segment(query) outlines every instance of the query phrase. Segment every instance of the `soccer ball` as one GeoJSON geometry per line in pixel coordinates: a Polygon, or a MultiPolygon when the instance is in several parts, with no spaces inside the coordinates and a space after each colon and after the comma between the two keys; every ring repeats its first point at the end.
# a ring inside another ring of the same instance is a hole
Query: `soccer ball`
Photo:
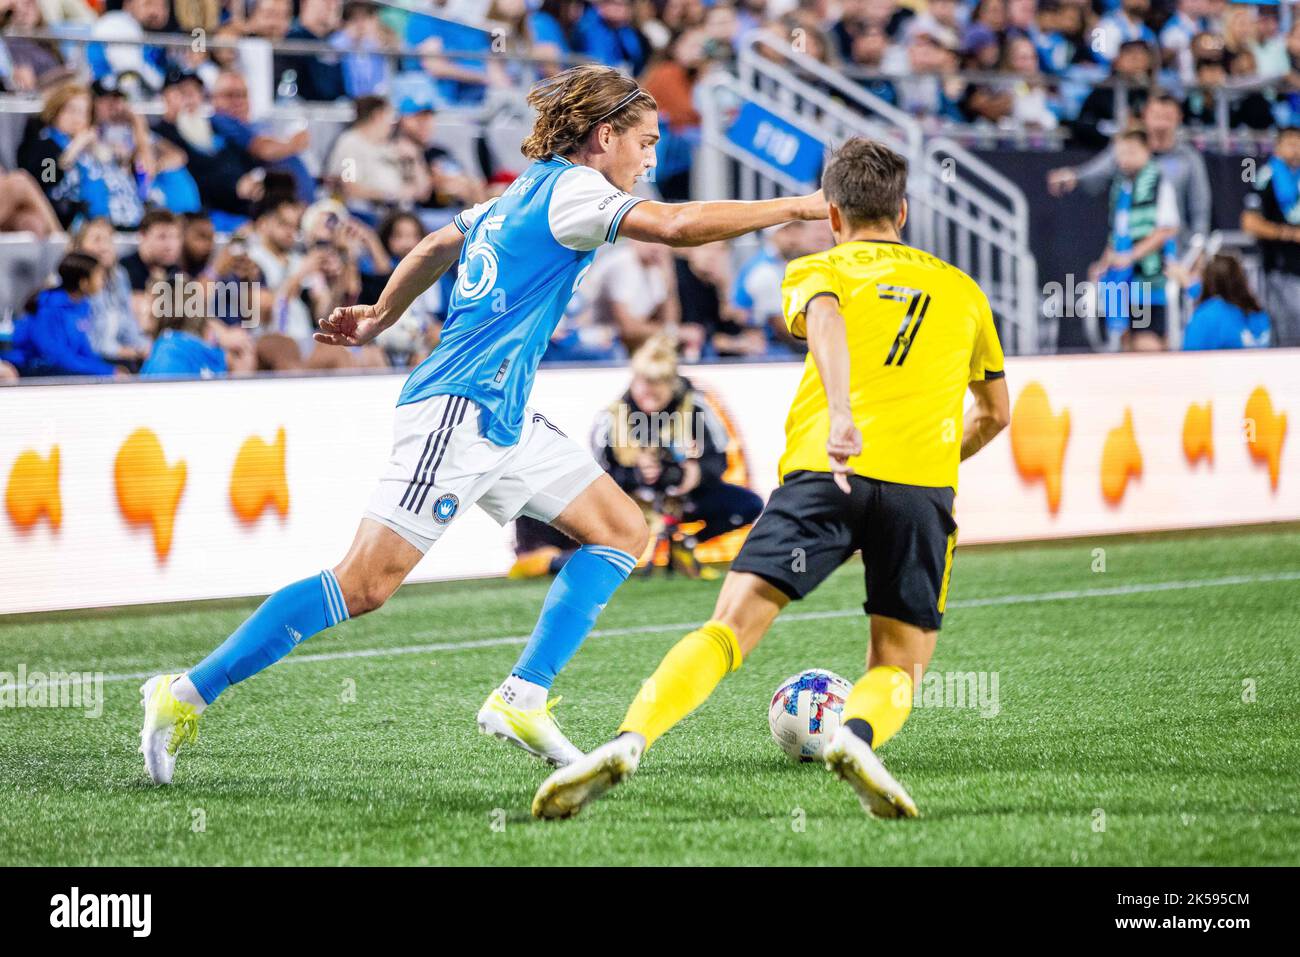
{"type": "Polygon", "coordinates": [[[786,679],[778,687],[769,705],[769,725],[773,738],[786,754],[798,761],[806,762],[819,760],[823,745],[840,725],[843,707],[853,684],[836,674],[825,669],[809,669],[786,679]]]}

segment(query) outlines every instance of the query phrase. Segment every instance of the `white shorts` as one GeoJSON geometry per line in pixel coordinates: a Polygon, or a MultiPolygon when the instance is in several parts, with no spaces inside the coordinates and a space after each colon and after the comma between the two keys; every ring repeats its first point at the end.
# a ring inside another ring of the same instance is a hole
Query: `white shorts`
{"type": "Polygon", "coordinates": [[[548,524],[603,472],[590,453],[534,410],[527,407],[519,443],[512,446],[498,446],[480,435],[480,406],[462,396],[442,395],[396,407],[393,453],[365,514],[390,528],[426,552],[455,518],[475,503],[502,526],[523,514],[548,524]]]}

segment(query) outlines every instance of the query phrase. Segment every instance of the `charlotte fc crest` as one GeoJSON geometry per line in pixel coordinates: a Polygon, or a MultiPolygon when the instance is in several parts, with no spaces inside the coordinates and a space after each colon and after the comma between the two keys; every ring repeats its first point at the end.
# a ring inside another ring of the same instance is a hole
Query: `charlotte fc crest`
{"type": "Polygon", "coordinates": [[[433,507],[433,519],[440,524],[448,524],[455,515],[459,506],[459,501],[456,495],[452,493],[445,493],[436,500],[433,507]]]}

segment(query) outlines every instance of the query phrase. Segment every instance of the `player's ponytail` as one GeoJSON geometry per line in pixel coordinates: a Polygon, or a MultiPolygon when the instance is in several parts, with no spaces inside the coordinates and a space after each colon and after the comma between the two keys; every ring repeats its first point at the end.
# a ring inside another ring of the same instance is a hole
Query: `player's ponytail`
{"type": "Polygon", "coordinates": [[[584,65],[569,69],[535,85],[528,94],[528,102],[538,113],[532,132],[521,145],[522,154],[531,159],[543,159],[553,154],[567,155],[576,151],[600,122],[610,122],[616,134],[625,132],[641,119],[645,111],[658,109],[654,98],[639,87],[636,81],[611,67],[584,65]]]}

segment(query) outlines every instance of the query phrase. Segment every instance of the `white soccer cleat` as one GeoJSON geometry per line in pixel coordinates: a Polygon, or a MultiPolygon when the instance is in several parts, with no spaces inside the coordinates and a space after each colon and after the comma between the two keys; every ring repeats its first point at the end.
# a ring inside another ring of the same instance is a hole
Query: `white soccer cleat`
{"type": "Polygon", "coordinates": [[[476,716],[480,733],[490,734],[558,767],[569,765],[583,757],[583,752],[570,742],[560,729],[551,712],[561,699],[557,697],[542,708],[527,710],[511,706],[497,688],[490,695],[476,716]]]}
{"type": "Polygon", "coordinates": [[[637,768],[642,752],[640,740],[632,735],[624,734],[590,752],[576,762],[553,773],[542,783],[532,802],[533,817],[548,819],[560,819],[572,817],[611,788],[631,775],[637,768]]]}
{"type": "Polygon", "coordinates": [[[196,739],[200,715],[192,705],[179,700],[171,693],[171,684],[180,675],[159,675],[148,680],[140,689],[145,712],[139,751],[143,754],[147,772],[154,784],[169,784],[172,780],[178,751],[183,744],[193,743],[196,739]]]}
{"type": "Polygon", "coordinates": [[[848,728],[842,726],[836,730],[829,743],[822,750],[827,769],[834,772],[852,786],[864,808],[871,815],[878,818],[918,817],[919,813],[915,803],[905,790],[889,773],[871,747],[848,728]]]}

